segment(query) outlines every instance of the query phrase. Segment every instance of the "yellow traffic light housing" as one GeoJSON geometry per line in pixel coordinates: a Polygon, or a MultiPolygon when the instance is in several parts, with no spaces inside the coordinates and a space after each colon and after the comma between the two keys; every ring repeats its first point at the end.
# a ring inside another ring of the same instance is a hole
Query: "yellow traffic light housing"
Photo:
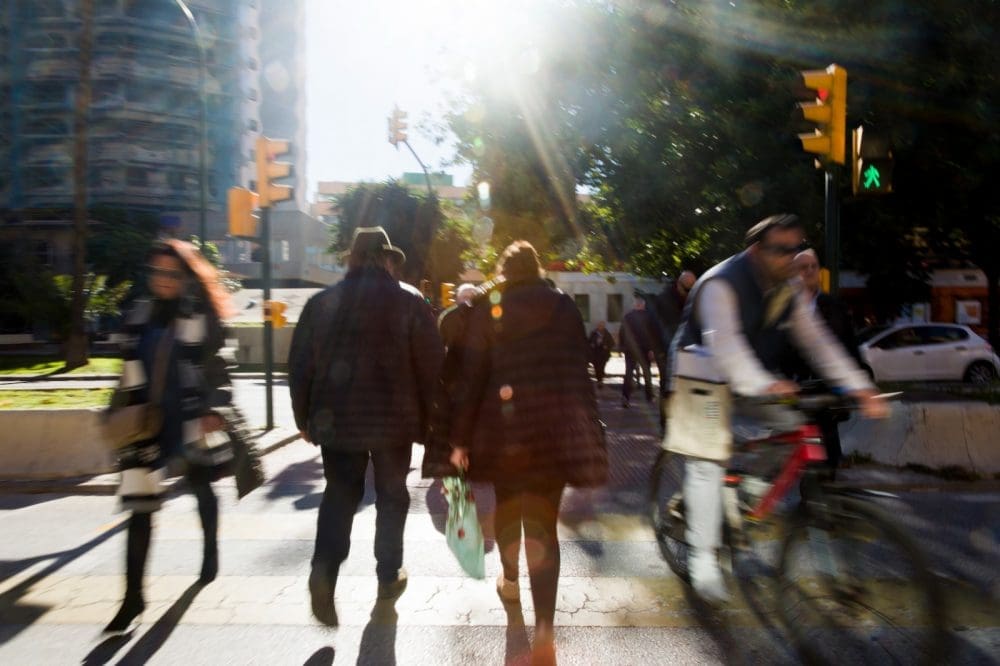
{"type": "Polygon", "coordinates": [[[240,187],[233,187],[228,190],[227,197],[227,208],[229,232],[231,236],[243,238],[255,238],[257,221],[254,210],[258,208],[259,194],[240,187]]]}
{"type": "Polygon", "coordinates": [[[282,328],[287,324],[287,320],[285,316],[285,312],[287,308],[287,304],[280,301],[270,300],[264,302],[263,319],[266,322],[270,321],[273,328],[282,328]]]}
{"type": "Polygon", "coordinates": [[[396,106],[393,110],[392,114],[388,119],[388,141],[398,149],[398,144],[407,141],[407,135],[406,130],[408,126],[405,120],[407,117],[407,113],[401,110],[396,106]]]}
{"type": "Polygon", "coordinates": [[[290,176],[292,171],[292,165],[287,162],[276,162],[275,158],[288,152],[290,148],[290,141],[280,139],[270,139],[262,136],[257,138],[255,151],[256,155],[257,176],[260,208],[270,208],[273,203],[290,199],[293,195],[293,186],[272,183],[272,181],[290,176]]]}
{"type": "Polygon", "coordinates": [[[455,284],[444,282],[440,284],[440,303],[443,308],[448,308],[455,304],[455,284]]]}
{"type": "Polygon", "coordinates": [[[847,70],[835,64],[831,64],[826,70],[812,70],[802,71],[801,75],[806,88],[816,91],[816,101],[797,104],[803,119],[817,123],[817,127],[812,133],[803,133],[798,135],[805,151],[817,155],[818,161],[845,165],[846,147],[847,70]]]}

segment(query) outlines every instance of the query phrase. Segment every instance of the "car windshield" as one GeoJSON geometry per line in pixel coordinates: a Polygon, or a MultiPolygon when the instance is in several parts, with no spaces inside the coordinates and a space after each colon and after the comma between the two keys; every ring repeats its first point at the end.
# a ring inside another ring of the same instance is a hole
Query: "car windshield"
{"type": "Polygon", "coordinates": [[[877,325],[875,326],[870,326],[863,329],[857,334],[857,342],[860,344],[865,342],[877,335],[889,329],[891,326],[883,325],[877,325]]]}

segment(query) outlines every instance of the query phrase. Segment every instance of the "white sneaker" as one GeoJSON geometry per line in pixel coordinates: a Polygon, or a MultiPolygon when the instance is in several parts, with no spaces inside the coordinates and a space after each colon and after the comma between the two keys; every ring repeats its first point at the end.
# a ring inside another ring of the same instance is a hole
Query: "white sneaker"
{"type": "Polygon", "coordinates": [[[730,597],[727,587],[714,552],[708,551],[692,551],[688,557],[689,570],[691,585],[698,596],[707,603],[715,605],[728,602],[730,597]]]}

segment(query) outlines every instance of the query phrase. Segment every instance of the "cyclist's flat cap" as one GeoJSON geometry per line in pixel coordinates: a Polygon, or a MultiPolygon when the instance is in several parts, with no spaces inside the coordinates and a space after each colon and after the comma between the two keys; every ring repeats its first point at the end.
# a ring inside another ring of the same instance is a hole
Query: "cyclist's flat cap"
{"type": "Polygon", "coordinates": [[[761,240],[768,230],[773,228],[788,229],[793,228],[802,229],[802,224],[797,215],[786,213],[781,213],[766,218],[757,223],[746,232],[745,239],[745,247],[748,247],[761,240]]]}

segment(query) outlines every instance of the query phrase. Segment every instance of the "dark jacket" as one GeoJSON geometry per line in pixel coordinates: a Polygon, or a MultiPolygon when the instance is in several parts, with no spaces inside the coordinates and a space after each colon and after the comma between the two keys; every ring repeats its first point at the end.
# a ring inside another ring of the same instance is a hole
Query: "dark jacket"
{"type": "Polygon", "coordinates": [[[697,281],[686,303],[682,322],[672,343],[671,354],[691,344],[702,344],[702,327],[698,305],[699,295],[705,284],[714,279],[724,280],[734,292],[738,310],[736,314],[743,336],[764,367],[771,372],[781,372],[788,358],[789,350],[794,348],[786,324],[793,310],[792,290],[785,282],[768,290],[763,289],[752,265],[749,253],[744,251],[714,266],[697,281]]]}
{"type": "Polygon", "coordinates": [[[624,316],[620,330],[621,346],[625,354],[638,359],[645,359],[650,351],[658,355],[665,351],[663,346],[662,335],[654,315],[648,310],[633,310],[624,316]]]}
{"type": "Polygon", "coordinates": [[[501,285],[475,303],[466,333],[461,374],[466,393],[457,401],[451,436],[451,445],[469,447],[469,477],[476,480],[540,483],[558,481],[581,486],[598,485],[606,481],[607,457],[593,386],[588,374],[588,346],[580,313],[572,299],[540,279],[501,285]]]}
{"type": "Polygon", "coordinates": [[[676,281],[671,281],[655,296],[647,300],[647,309],[651,309],[656,319],[661,336],[663,350],[668,350],[671,342],[680,324],[685,303],[686,297],[679,294],[676,281]]]}
{"type": "Polygon", "coordinates": [[[595,328],[588,338],[588,345],[590,349],[590,358],[593,360],[606,362],[609,358],[615,346],[614,338],[610,331],[595,328]]]}
{"type": "Polygon", "coordinates": [[[401,288],[396,280],[381,268],[367,267],[350,270],[343,281],[313,296],[307,303],[296,326],[289,355],[289,385],[297,428],[308,433],[314,443],[342,451],[376,450],[423,440],[444,351],[431,310],[420,297],[401,288]]]}
{"type": "MultiPolygon", "coordinates": [[[[860,366],[864,365],[859,350],[849,310],[841,301],[829,294],[820,292],[816,298],[816,310],[834,335],[840,342],[851,357],[860,366]]],[[[817,379],[818,378],[807,362],[793,348],[789,350],[789,360],[783,370],[784,374],[798,381],[817,379]]]]}
{"type": "Polygon", "coordinates": [[[470,304],[458,304],[442,312],[438,320],[439,331],[446,348],[440,379],[436,387],[427,439],[422,464],[422,475],[427,478],[436,478],[454,475],[456,470],[450,462],[450,429],[456,401],[466,392],[463,387],[461,374],[462,354],[466,329],[473,310],[470,304]]]}

